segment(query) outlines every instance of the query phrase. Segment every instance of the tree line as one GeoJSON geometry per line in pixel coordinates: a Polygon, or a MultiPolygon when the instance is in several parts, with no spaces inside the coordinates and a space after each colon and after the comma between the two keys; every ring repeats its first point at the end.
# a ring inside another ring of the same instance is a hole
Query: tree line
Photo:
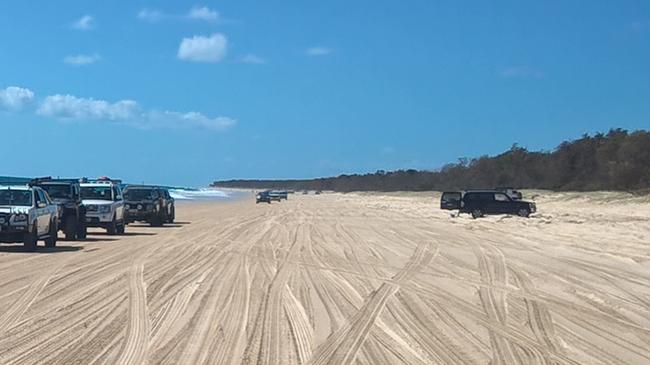
{"type": "Polygon", "coordinates": [[[240,180],[214,181],[214,187],[261,189],[317,190],[329,190],[341,192],[364,191],[405,191],[456,190],[502,186],[568,191],[618,190],[635,191],[650,188],[650,132],[642,130],[630,132],[623,129],[613,129],[606,133],[598,133],[592,136],[584,134],[580,139],[563,142],[552,151],[530,151],[515,144],[507,151],[495,156],[483,156],[471,159],[461,158],[458,162],[448,164],[435,171],[404,170],[390,171],[379,171],[367,174],[342,175],[335,177],[295,180],[240,180]]]}

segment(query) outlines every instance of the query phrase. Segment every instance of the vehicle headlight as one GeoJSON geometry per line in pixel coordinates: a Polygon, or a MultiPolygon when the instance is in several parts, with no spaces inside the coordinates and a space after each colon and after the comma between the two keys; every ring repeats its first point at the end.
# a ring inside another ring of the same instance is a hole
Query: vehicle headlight
{"type": "Polygon", "coordinates": [[[27,216],[26,214],[16,214],[18,215],[14,215],[13,220],[14,223],[22,223],[27,222],[28,217],[27,216]]]}
{"type": "Polygon", "coordinates": [[[130,209],[130,204],[126,204],[125,207],[126,209],[130,209]]]}
{"type": "Polygon", "coordinates": [[[109,205],[103,205],[99,206],[99,212],[102,213],[109,213],[111,210],[111,206],[109,205]]]}
{"type": "Polygon", "coordinates": [[[142,204],[138,204],[137,207],[138,210],[142,210],[143,209],[143,205],[142,204]]]}

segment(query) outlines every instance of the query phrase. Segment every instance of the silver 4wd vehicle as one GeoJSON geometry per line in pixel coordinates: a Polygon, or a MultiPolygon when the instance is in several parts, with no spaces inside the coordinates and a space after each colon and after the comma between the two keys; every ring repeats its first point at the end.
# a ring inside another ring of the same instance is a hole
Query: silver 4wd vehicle
{"type": "Polygon", "coordinates": [[[106,229],[108,235],[123,234],[125,231],[125,206],[120,185],[122,181],[104,178],[93,181],[84,180],[80,185],[82,202],[86,210],[85,222],[87,227],[97,227],[106,229]]]}
{"type": "Polygon", "coordinates": [[[45,247],[55,247],[57,242],[59,211],[59,207],[51,201],[47,193],[38,187],[20,186],[0,186],[0,242],[9,243],[23,243],[27,252],[36,250],[38,240],[45,240],[45,247]]]}

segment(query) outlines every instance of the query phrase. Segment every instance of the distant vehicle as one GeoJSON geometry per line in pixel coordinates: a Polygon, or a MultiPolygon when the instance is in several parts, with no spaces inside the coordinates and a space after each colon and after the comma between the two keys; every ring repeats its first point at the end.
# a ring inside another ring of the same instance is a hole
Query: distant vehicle
{"type": "Polygon", "coordinates": [[[54,203],[58,204],[62,213],[59,220],[58,227],[63,231],[66,240],[81,240],[85,239],[87,234],[86,220],[86,209],[82,202],[79,179],[54,179],[48,177],[35,179],[30,182],[30,186],[37,186],[46,191],[54,203]]]}
{"type": "Polygon", "coordinates": [[[82,200],[86,210],[86,227],[97,227],[106,229],[108,235],[124,234],[126,221],[125,218],[125,205],[120,185],[121,181],[104,177],[93,181],[89,181],[85,179],[80,183],[82,200]]]}
{"type": "Polygon", "coordinates": [[[59,207],[49,197],[43,189],[33,186],[0,186],[0,242],[9,243],[23,243],[25,250],[30,251],[36,250],[38,240],[45,240],[45,247],[55,247],[57,242],[59,207]]]}
{"type": "Polygon", "coordinates": [[[138,185],[129,185],[123,190],[123,195],[125,202],[125,219],[127,224],[137,221],[150,223],[151,226],[161,226],[165,223],[170,223],[174,221],[175,217],[175,211],[174,200],[169,194],[167,190],[156,186],[138,185]]]}
{"type": "Polygon", "coordinates": [[[471,214],[473,218],[483,217],[484,215],[503,214],[515,214],[524,217],[529,217],[530,214],[536,212],[536,207],[535,203],[513,199],[505,193],[495,190],[471,190],[464,192],[455,191],[451,192],[444,192],[441,197],[441,209],[448,210],[459,210],[459,213],[467,213],[471,214]]]}
{"type": "Polygon", "coordinates": [[[267,192],[271,201],[276,201],[280,202],[283,198],[279,191],[269,191],[267,192]]]}
{"type": "Polygon", "coordinates": [[[279,191],[275,191],[280,197],[280,199],[288,200],[288,196],[289,192],[287,191],[281,190],[277,190],[279,191]]]}
{"type": "Polygon", "coordinates": [[[317,190],[315,193],[315,195],[320,195],[322,192],[323,191],[317,190]]]}
{"type": "Polygon", "coordinates": [[[511,198],[514,200],[520,200],[524,199],[522,193],[511,187],[498,187],[494,190],[499,191],[505,193],[511,198]]]}
{"type": "Polygon", "coordinates": [[[304,195],[308,195],[310,193],[306,190],[305,190],[301,193],[304,195]]]}
{"type": "Polygon", "coordinates": [[[256,204],[258,204],[262,202],[271,203],[271,198],[269,194],[269,191],[263,191],[256,194],[256,204]]]}

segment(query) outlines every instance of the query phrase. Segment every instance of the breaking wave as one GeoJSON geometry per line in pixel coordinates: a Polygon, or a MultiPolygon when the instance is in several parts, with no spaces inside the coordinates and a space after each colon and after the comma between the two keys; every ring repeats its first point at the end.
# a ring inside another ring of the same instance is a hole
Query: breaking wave
{"type": "Polygon", "coordinates": [[[232,198],[232,193],[221,190],[209,188],[203,188],[194,190],[190,189],[170,189],[169,192],[171,196],[175,199],[180,200],[223,200],[232,198]]]}

